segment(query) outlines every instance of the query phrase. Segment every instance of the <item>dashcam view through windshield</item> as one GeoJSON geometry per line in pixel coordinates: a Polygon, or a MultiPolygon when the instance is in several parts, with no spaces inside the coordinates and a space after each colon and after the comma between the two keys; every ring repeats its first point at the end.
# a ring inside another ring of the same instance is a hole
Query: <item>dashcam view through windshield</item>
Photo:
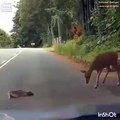
{"type": "Polygon", "coordinates": [[[0,120],[64,120],[83,120],[112,119],[120,119],[120,0],[0,0],[0,120]]]}

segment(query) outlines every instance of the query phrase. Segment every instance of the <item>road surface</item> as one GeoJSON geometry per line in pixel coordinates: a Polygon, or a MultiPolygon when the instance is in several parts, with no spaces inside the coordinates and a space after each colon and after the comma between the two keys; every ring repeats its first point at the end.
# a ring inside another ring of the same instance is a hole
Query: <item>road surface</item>
{"type": "Polygon", "coordinates": [[[78,115],[96,114],[99,112],[113,112],[120,113],[120,87],[116,87],[116,80],[108,80],[105,84],[100,86],[96,91],[94,88],[94,77],[90,78],[92,79],[89,85],[86,85],[83,75],[77,70],[72,67],[51,54],[47,51],[43,49],[37,48],[38,49],[32,48],[22,48],[18,49],[5,50],[1,51],[2,58],[6,60],[1,66],[0,71],[0,113],[6,113],[11,116],[15,118],[15,120],[40,120],[40,118],[70,118],[80,116],[78,115]],[[18,90],[20,89],[33,91],[35,95],[33,97],[29,97],[9,100],[7,94],[8,90],[18,90]]]}

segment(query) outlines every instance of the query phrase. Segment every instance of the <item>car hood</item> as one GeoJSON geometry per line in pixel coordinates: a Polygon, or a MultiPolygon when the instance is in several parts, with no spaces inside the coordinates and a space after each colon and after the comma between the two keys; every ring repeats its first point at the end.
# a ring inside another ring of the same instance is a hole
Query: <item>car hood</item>
{"type": "MultiPolygon", "coordinates": [[[[49,120],[54,120],[67,119],[71,119],[83,117],[93,117],[97,116],[98,112],[100,113],[107,112],[116,112],[114,113],[119,114],[120,112],[120,104],[115,104],[111,105],[95,105],[97,106],[93,105],[88,106],[86,105],[87,106],[79,105],[78,106],[72,105],[63,107],[55,109],[45,110],[21,110],[23,109],[15,110],[0,110],[0,115],[4,114],[5,115],[10,116],[11,119],[9,120],[44,120],[42,119],[49,120]]],[[[6,119],[4,120],[8,120],[10,119],[6,119]]],[[[2,120],[1,118],[0,120],[2,120]]]]}

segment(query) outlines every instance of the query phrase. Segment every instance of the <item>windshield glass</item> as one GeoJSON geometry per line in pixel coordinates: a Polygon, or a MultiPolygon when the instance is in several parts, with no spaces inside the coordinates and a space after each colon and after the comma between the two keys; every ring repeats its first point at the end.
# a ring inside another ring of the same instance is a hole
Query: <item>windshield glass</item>
{"type": "Polygon", "coordinates": [[[22,120],[63,119],[69,119],[82,117],[86,116],[89,117],[93,115],[93,118],[106,117],[118,117],[120,112],[120,0],[104,0],[106,1],[98,0],[0,0],[0,120],[22,120]]]}

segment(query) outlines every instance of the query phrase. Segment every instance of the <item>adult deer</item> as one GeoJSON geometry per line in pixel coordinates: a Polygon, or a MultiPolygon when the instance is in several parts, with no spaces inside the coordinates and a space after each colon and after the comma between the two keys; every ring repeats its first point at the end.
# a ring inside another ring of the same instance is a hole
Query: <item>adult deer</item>
{"type": "Polygon", "coordinates": [[[105,83],[107,76],[109,73],[110,71],[111,73],[112,69],[115,69],[116,72],[117,70],[118,76],[118,82],[117,84],[119,87],[120,83],[120,67],[119,60],[119,56],[117,52],[105,52],[107,53],[100,54],[95,58],[90,67],[88,71],[86,71],[82,70],[81,72],[85,73],[86,84],[87,84],[89,83],[92,72],[95,70],[97,71],[97,77],[95,87],[96,89],[99,85],[99,79],[103,69],[106,68],[107,70],[106,74],[102,83],[105,83]],[[111,67],[112,65],[112,68],[111,67]]]}

